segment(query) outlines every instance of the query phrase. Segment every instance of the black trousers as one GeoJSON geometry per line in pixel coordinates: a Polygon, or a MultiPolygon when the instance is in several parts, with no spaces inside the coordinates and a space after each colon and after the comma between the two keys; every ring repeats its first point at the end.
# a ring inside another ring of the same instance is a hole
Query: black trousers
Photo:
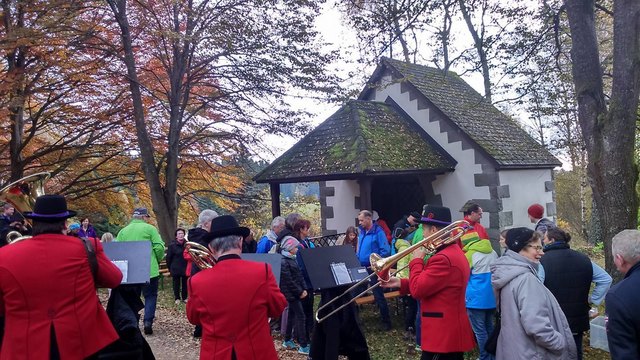
{"type": "Polygon", "coordinates": [[[405,330],[413,329],[415,333],[417,309],[417,301],[409,295],[402,296],[402,298],[405,314],[404,324],[405,330]]]}
{"type": "Polygon", "coordinates": [[[423,351],[422,353],[421,360],[464,360],[464,354],[463,352],[451,353],[434,353],[423,351]]]}
{"type": "Polygon", "coordinates": [[[299,300],[289,302],[289,307],[287,323],[285,335],[285,340],[291,340],[294,329],[295,329],[295,335],[299,345],[304,347],[308,345],[309,339],[307,335],[305,316],[302,304],[300,300],[299,300]]]}
{"type": "Polygon", "coordinates": [[[188,295],[187,292],[187,280],[188,280],[187,276],[182,276],[178,275],[176,276],[172,276],[173,280],[173,287],[174,299],[177,300],[186,300],[188,295]]]}
{"type": "Polygon", "coordinates": [[[305,316],[305,322],[306,338],[311,340],[311,334],[313,330],[314,324],[314,294],[313,289],[307,289],[308,296],[301,300],[302,305],[305,316]]]}

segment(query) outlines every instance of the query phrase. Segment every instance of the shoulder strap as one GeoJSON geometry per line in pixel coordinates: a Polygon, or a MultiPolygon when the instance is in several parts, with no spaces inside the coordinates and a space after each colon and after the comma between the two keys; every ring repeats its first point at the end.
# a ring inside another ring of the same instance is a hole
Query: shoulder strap
{"type": "Polygon", "coordinates": [[[97,280],[98,264],[94,246],[91,243],[89,238],[85,237],[80,237],[80,238],[84,245],[86,251],[90,269],[93,277],[94,285],[97,289],[97,280]]]}

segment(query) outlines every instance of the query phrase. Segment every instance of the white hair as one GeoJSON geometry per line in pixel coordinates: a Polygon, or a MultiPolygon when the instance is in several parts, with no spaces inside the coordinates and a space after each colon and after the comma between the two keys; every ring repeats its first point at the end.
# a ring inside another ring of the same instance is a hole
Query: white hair
{"type": "Polygon", "coordinates": [[[288,229],[293,230],[294,227],[296,222],[301,218],[301,215],[297,213],[291,213],[286,217],[285,224],[288,229]]]}
{"type": "Polygon", "coordinates": [[[213,250],[219,253],[223,253],[235,248],[242,248],[241,243],[243,239],[242,236],[236,235],[228,235],[212,239],[209,243],[209,247],[213,250]]]}
{"type": "Polygon", "coordinates": [[[204,209],[199,215],[198,221],[198,225],[201,226],[217,217],[218,217],[218,213],[216,211],[209,209],[204,209]]]}
{"type": "Polygon", "coordinates": [[[272,230],[279,226],[281,226],[285,224],[285,218],[281,217],[282,216],[278,216],[274,218],[273,219],[271,223],[271,228],[272,230]]]}
{"type": "Polygon", "coordinates": [[[614,256],[617,254],[621,255],[625,261],[632,263],[636,262],[640,260],[640,231],[638,230],[627,229],[620,232],[613,237],[612,242],[612,253],[614,256]]]}

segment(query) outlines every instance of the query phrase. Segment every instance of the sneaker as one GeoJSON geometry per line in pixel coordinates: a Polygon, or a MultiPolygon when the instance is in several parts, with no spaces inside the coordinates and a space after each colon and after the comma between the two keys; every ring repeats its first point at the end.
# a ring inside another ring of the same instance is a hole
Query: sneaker
{"type": "Polygon", "coordinates": [[[307,345],[303,347],[302,346],[298,348],[298,353],[306,355],[308,355],[310,351],[310,345],[307,345]]]}
{"type": "Polygon", "coordinates": [[[177,299],[175,301],[175,305],[179,305],[181,302],[181,300],[177,299]]]}
{"type": "Polygon", "coordinates": [[[297,348],[297,345],[291,340],[287,340],[283,342],[282,346],[286,349],[292,350],[297,348]]]}
{"type": "Polygon", "coordinates": [[[147,335],[152,335],[153,333],[152,327],[151,325],[147,326],[145,324],[144,329],[144,334],[147,335]]]}

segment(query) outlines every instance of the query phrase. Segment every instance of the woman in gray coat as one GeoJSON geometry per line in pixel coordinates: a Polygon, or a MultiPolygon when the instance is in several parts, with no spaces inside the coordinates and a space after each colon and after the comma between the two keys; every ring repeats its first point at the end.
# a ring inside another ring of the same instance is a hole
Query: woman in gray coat
{"type": "Polygon", "coordinates": [[[497,345],[496,360],[525,359],[529,360],[544,359],[553,359],[572,360],[577,359],[576,347],[567,320],[554,296],[540,281],[537,276],[539,261],[543,254],[540,234],[528,228],[515,228],[509,230],[506,235],[507,252],[491,266],[492,284],[499,298],[499,308],[501,312],[501,329],[497,345]]]}

